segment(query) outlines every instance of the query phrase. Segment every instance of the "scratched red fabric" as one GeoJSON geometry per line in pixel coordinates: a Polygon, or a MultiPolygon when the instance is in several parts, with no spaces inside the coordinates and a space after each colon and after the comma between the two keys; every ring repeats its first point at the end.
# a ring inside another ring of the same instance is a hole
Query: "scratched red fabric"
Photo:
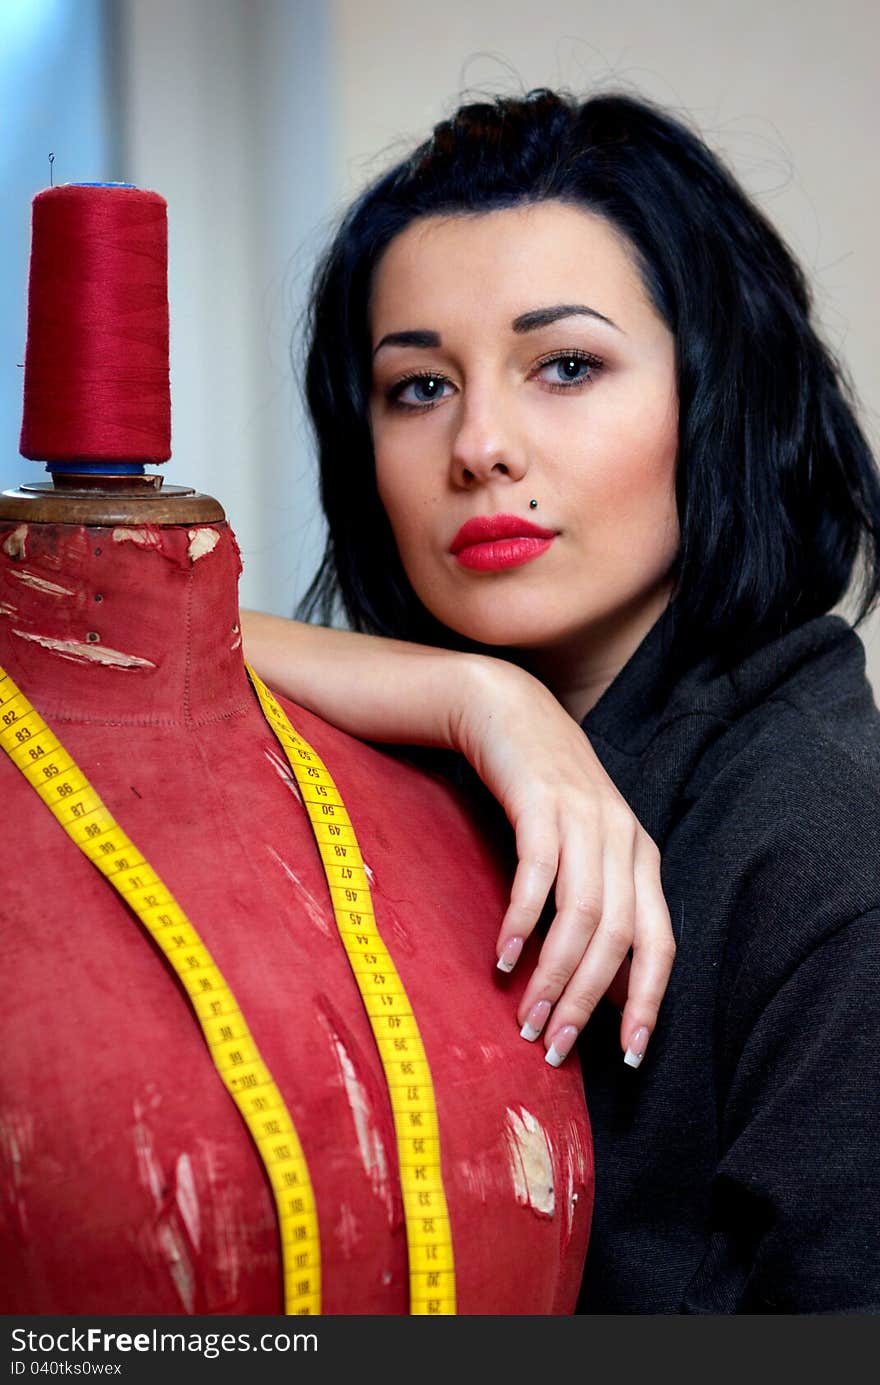
{"type": "MultiPolygon", "coordinates": [[[[185,910],[231,986],[296,1124],[316,1191],[323,1269],[323,1311],[329,1314],[405,1314],[408,1310],[407,1253],[391,1109],[373,1036],[336,929],[321,863],[287,766],[246,679],[237,628],[238,553],[227,525],[136,530],[0,523],[0,661],[48,722],[185,910]]],[[[244,1124],[217,1074],[183,988],[140,924],[68,838],[6,756],[0,754],[5,840],[0,916],[3,958],[0,1016],[0,1298],[4,1313],[272,1314],[284,1311],[277,1225],[268,1179],[244,1124]]],[[[535,951],[507,979],[494,969],[494,943],[509,883],[465,803],[448,786],[284,703],[295,726],[327,761],[354,824],[371,877],[377,923],[413,1006],[434,1077],[461,1314],[548,1314],[572,1312],[587,1244],[593,1192],[592,1148],[579,1071],[573,1058],[556,1071],[518,1034],[514,1007],[535,951]]]]}

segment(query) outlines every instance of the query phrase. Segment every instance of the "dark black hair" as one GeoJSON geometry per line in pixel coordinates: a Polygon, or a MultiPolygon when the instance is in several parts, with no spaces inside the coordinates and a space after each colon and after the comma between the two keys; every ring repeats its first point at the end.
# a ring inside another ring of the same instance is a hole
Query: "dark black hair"
{"type": "Polygon", "coordinates": [[[485,211],[553,198],[597,213],[623,233],[632,248],[653,304],[675,336],[680,423],[676,487],[681,536],[673,598],[681,647],[732,657],[834,606],[857,578],[857,616],[861,620],[880,594],[880,484],[869,448],[857,422],[843,372],[813,328],[807,281],[782,239],[704,142],[670,114],[629,95],[605,94],[583,101],[542,89],[526,95],[463,106],[411,155],[366,189],[349,211],[317,272],[312,302],[306,392],[320,454],[321,493],[330,533],[322,565],[298,612],[330,623],[342,613],[354,629],[458,647],[467,645],[430,616],[409,586],[376,490],[368,411],[370,392],[369,296],[374,269],[390,241],[417,217],[485,211]]]}

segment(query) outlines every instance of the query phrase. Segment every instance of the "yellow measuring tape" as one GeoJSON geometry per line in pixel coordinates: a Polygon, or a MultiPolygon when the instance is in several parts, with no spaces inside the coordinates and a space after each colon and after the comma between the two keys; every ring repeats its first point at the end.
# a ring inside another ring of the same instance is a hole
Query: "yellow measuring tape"
{"type": "Polygon", "coordinates": [[[430,1070],[416,1021],[402,983],[376,925],[364,864],[352,826],[330,773],[316,752],[294,731],[285,713],[249,665],[248,671],[266,717],[294,771],[318,845],[330,889],[337,926],[371,1023],[386,1077],[395,1126],[408,1245],[411,1315],[456,1314],[454,1262],[448,1209],[442,1179],[438,1120],[430,1070]]]}
{"type": "MultiPolygon", "coordinates": [[[[192,924],[137,847],[127,837],[70,756],[8,674],[0,666],[0,744],[74,842],[130,906],[171,963],[191,1001],[219,1073],[244,1118],[268,1174],[277,1209],[283,1262],[285,1313],[303,1315],[321,1313],[321,1262],[315,1199],[302,1147],[283,1099],[253,1039],[232,992],[192,924]]],[[[455,1314],[454,1266],[448,1211],[441,1176],[438,1121],[429,1067],[410,1005],[375,923],[365,869],[349,819],[329,771],[311,747],[293,730],[286,715],[253,671],[248,669],[266,718],[290,761],[310,818],[330,888],[338,928],[370,1019],[387,1079],[397,1139],[409,1258],[411,1314],[455,1314]]]]}

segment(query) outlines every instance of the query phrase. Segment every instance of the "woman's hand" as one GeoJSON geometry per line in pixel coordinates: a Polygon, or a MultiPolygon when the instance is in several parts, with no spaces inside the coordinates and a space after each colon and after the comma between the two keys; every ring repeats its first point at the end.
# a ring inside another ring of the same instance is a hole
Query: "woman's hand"
{"type": "Polygon", "coordinates": [[[555,884],[556,912],[516,1015],[525,1039],[543,1037],[547,1061],[559,1066],[602,996],[606,994],[622,1008],[621,1043],[626,1062],[637,1067],[654,1027],[676,953],[669,916],[661,888],[659,852],[601,766],[583,731],[542,683],[514,665],[493,659],[478,659],[469,665],[469,679],[451,726],[452,740],[505,810],[515,832],[518,863],[497,946],[499,969],[511,971],[555,884]]]}
{"type": "Polygon", "coordinates": [[[261,613],[241,611],[245,655],[269,685],[354,736],[370,740],[448,747],[461,752],[502,806],[515,831],[518,865],[497,945],[500,966],[510,971],[555,885],[556,914],[517,1013],[524,1037],[535,1040],[542,1033],[550,1062],[560,1062],[604,993],[622,1008],[621,1042],[628,1062],[636,1066],[653,1029],[676,951],[661,886],[658,851],[602,768],[582,730],[542,683],[518,667],[501,659],[304,624],[261,613]]]}

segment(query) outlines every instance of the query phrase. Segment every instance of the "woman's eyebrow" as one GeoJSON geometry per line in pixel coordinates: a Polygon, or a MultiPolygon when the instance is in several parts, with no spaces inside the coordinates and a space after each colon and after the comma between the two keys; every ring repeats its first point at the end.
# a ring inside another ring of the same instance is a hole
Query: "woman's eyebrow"
{"type": "Polygon", "coordinates": [[[374,357],[382,347],[389,345],[428,348],[438,348],[441,344],[440,334],[432,330],[424,329],[413,329],[393,332],[386,334],[378,343],[373,353],[374,357]]]}
{"type": "Polygon", "coordinates": [[[511,325],[514,332],[523,333],[535,330],[550,325],[563,318],[576,315],[585,315],[598,319],[618,331],[623,331],[612,320],[591,307],[581,304],[561,304],[548,307],[535,309],[518,316],[513,320],[511,325]]]}
{"type": "MultiPolygon", "coordinates": [[[[568,316],[583,315],[598,319],[618,331],[623,331],[612,320],[591,307],[581,304],[561,304],[532,310],[516,317],[511,324],[514,333],[524,333],[542,328],[568,316]]],[[[438,332],[427,329],[409,329],[388,333],[381,338],[373,352],[374,357],[384,346],[398,346],[435,349],[441,347],[441,337],[438,332]]]]}

